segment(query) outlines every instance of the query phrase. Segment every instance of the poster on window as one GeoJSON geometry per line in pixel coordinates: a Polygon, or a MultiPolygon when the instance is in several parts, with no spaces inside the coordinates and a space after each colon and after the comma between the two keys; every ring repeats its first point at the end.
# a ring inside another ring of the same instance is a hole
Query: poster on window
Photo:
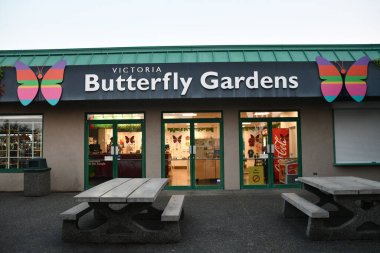
{"type": "Polygon", "coordinates": [[[281,158],[289,158],[289,129],[287,128],[273,128],[272,135],[272,142],[274,146],[274,171],[275,183],[278,183],[283,180],[281,180],[283,176],[281,171],[280,164],[284,159],[281,158]]]}
{"type": "Polygon", "coordinates": [[[248,167],[249,175],[249,179],[248,181],[249,185],[263,185],[264,183],[264,166],[250,166],[252,167],[248,167]]]}

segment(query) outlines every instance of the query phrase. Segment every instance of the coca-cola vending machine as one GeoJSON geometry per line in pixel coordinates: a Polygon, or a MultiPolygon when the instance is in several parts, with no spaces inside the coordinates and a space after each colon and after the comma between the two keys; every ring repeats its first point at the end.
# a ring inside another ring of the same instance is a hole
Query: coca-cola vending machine
{"type": "Polygon", "coordinates": [[[273,163],[274,167],[274,183],[285,183],[286,171],[285,173],[284,169],[281,165],[288,160],[289,156],[289,129],[287,128],[273,128],[272,135],[272,142],[274,146],[274,159],[273,163]]]}

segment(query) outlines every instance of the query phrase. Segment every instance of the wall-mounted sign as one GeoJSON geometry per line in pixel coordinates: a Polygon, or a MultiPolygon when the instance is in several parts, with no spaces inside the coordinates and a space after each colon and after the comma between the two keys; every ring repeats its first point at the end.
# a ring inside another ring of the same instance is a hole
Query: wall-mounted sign
{"type": "MultiPolygon", "coordinates": [[[[0,101],[18,101],[18,97],[25,106],[32,101],[35,96],[37,101],[46,99],[51,105],[59,101],[60,81],[62,88],[61,101],[102,100],[166,99],[201,98],[288,98],[329,96],[321,88],[321,83],[317,65],[313,62],[263,62],[237,63],[182,63],[127,65],[99,65],[65,66],[62,62],[58,77],[51,77],[50,73],[58,63],[47,71],[41,82],[42,95],[38,96],[38,81],[30,68],[23,64],[23,68],[29,69],[29,77],[33,88],[27,87],[27,83],[21,78],[16,77],[15,68],[4,67],[4,82],[7,91],[0,101]],[[34,90],[27,95],[26,89],[34,90]],[[21,83],[20,88],[16,88],[18,82],[21,83]],[[48,90],[53,91],[50,98],[48,90]]],[[[360,99],[360,94],[355,93],[358,89],[353,82],[366,79],[355,70],[361,68],[364,60],[359,60],[352,66],[344,77],[337,76],[343,86],[343,77],[347,89],[355,99],[360,99]],[[353,89],[348,88],[349,84],[353,89]]],[[[373,64],[369,64],[364,70],[370,74],[366,80],[367,96],[380,96],[380,85],[376,85],[380,79],[380,73],[373,64]]],[[[320,76],[324,79],[322,87],[332,88],[332,76],[323,72],[320,76]]],[[[350,97],[345,92],[341,92],[341,97],[350,97]]],[[[352,62],[342,62],[346,66],[351,66],[352,62]]],[[[323,61],[320,66],[325,65],[335,69],[323,61]]],[[[17,71],[20,64],[16,64],[17,71]]]]}
{"type": "Polygon", "coordinates": [[[202,98],[237,98],[260,97],[301,97],[312,92],[305,85],[311,83],[311,78],[315,84],[319,76],[312,76],[304,72],[301,63],[271,63],[200,63],[124,65],[71,66],[68,67],[65,82],[77,84],[76,91],[65,89],[63,99],[69,97],[76,100],[79,95],[86,100],[135,99],[202,98]],[[70,73],[75,71],[75,77],[70,73]]]}
{"type": "MultiPolygon", "coordinates": [[[[171,89],[179,92],[181,96],[185,96],[193,82],[193,77],[183,77],[177,72],[168,72],[163,73],[163,77],[156,77],[146,78],[144,77],[136,78],[131,75],[123,77],[121,74],[109,79],[105,78],[101,78],[98,74],[85,74],[85,92],[111,92],[115,91],[126,92],[133,92],[137,90],[142,91],[154,91],[160,87],[164,90],[167,91],[171,89]]],[[[200,80],[194,81],[201,84],[202,88],[209,90],[215,90],[219,89],[224,90],[238,90],[243,87],[249,89],[296,89],[298,86],[298,76],[288,76],[260,76],[258,71],[253,71],[250,76],[220,76],[219,72],[211,71],[207,71],[200,76],[200,80]]],[[[156,73],[161,72],[161,68],[156,68],[156,73]]],[[[116,74],[116,67],[112,69],[116,74]]]]}
{"type": "Polygon", "coordinates": [[[42,73],[43,69],[38,68],[38,73],[36,76],[32,69],[20,61],[17,61],[15,64],[17,81],[20,84],[17,89],[17,92],[19,100],[25,107],[32,102],[35,98],[39,90],[39,80],[41,80],[41,85],[40,85],[42,94],[46,101],[53,106],[57,104],[61,96],[62,92],[62,87],[58,84],[63,82],[64,70],[66,65],[66,61],[62,60],[53,65],[44,75],[42,73]]]}
{"type": "Polygon", "coordinates": [[[346,73],[343,63],[339,66],[340,70],[337,69],[331,62],[320,56],[316,57],[316,59],[318,66],[320,78],[324,81],[321,82],[321,90],[324,97],[328,102],[333,102],[340,93],[344,84],[346,89],[348,93],[356,102],[360,102],[364,99],[367,89],[367,85],[365,81],[367,79],[368,71],[368,64],[370,60],[368,56],[365,56],[359,59],[354,63],[352,65],[346,73]]]}

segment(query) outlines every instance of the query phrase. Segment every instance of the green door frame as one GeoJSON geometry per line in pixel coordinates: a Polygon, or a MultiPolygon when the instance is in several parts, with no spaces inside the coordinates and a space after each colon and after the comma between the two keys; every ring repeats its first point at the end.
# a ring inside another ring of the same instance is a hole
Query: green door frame
{"type": "Polygon", "coordinates": [[[273,168],[274,154],[269,152],[268,157],[268,184],[262,185],[244,185],[244,163],[242,154],[244,153],[243,133],[242,122],[266,122],[268,125],[268,143],[272,141],[272,132],[273,122],[297,122],[297,149],[298,155],[297,159],[298,165],[298,175],[302,177],[302,168],[301,137],[301,130],[300,121],[299,117],[288,117],[278,118],[280,117],[272,118],[241,118],[239,115],[239,136],[240,176],[240,183],[241,189],[249,189],[272,188],[300,188],[300,183],[286,184],[274,184],[273,173],[273,168]]]}
{"type": "MultiPolygon", "coordinates": [[[[89,156],[88,149],[88,144],[89,124],[107,124],[112,125],[113,131],[113,136],[117,136],[117,124],[141,124],[142,136],[142,177],[145,178],[146,176],[146,161],[145,134],[145,120],[141,119],[138,120],[134,119],[130,119],[122,120],[118,119],[112,120],[88,120],[86,115],[85,131],[84,140],[84,158],[85,156],[84,163],[84,186],[86,190],[90,187],[89,183],[89,179],[88,156],[89,156]]],[[[113,155],[113,161],[112,172],[113,178],[117,177],[117,155],[113,155]]],[[[113,137],[113,145],[117,145],[118,139],[113,137]]]]}
{"type": "Polygon", "coordinates": [[[187,190],[192,189],[201,190],[220,189],[224,189],[224,154],[223,123],[222,118],[202,118],[198,119],[162,119],[161,126],[161,177],[164,178],[165,176],[165,123],[190,123],[190,145],[193,146],[195,142],[195,136],[194,123],[219,123],[220,129],[220,174],[221,178],[220,185],[215,186],[211,185],[206,186],[196,185],[195,172],[195,155],[193,154],[190,155],[190,173],[191,179],[190,186],[166,186],[165,189],[174,190],[187,190]]]}

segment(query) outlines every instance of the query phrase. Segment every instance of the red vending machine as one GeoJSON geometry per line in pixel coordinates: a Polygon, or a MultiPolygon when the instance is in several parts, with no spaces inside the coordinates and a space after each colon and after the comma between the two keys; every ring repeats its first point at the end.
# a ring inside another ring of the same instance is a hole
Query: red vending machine
{"type": "Polygon", "coordinates": [[[274,146],[274,159],[273,163],[274,167],[274,183],[278,184],[279,183],[285,183],[285,175],[284,166],[281,166],[281,164],[285,164],[289,157],[289,129],[287,128],[273,128],[272,133],[272,142],[274,146]]]}

